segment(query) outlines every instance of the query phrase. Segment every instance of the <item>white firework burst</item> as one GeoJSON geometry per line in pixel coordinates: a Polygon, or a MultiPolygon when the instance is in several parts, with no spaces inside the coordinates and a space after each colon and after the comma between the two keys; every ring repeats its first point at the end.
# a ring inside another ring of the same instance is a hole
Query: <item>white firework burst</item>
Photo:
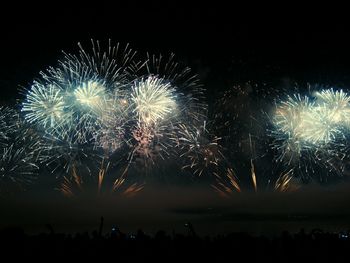
{"type": "Polygon", "coordinates": [[[66,106],[64,100],[64,93],[61,89],[56,86],[52,84],[44,85],[36,82],[31,88],[28,92],[26,99],[22,105],[22,112],[24,112],[26,120],[30,123],[35,123],[40,125],[45,128],[54,128],[61,125],[62,123],[67,121],[70,117],[67,115],[66,106]]]}
{"type": "Polygon", "coordinates": [[[276,159],[286,164],[297,171],[305,170],[306,180],[312,174],[321,175],[323,170],[327,173],[342,174],[345,162],[344,159],[347,156],[349,128],[347,119],[349,114],[349,95],[342,90],[336,91],[332,89],[324,89],[318,92],[314,92],[310,100],[308,96],[303,96],[297,94],[278,104],[272,119],[272,123],[274,127],[271,132],[274,139],[273,148],[278,150],[278,154],[276,159]]]}
{"type": "Polygon", "coordinates": [[[140,81],[136,81],[133,87],[133,91],[131,95],[131,99],[134,105],[134,110],[140,122],[149,125],[156,124],[162,121],[170,115],[175,113],[177,107],[176,102],[175,90],[169,82],[165,82],[163,79],[152,76],[149,77],[140,81]]]}
{"type": "Polygon", "coordinates": [[[277,108],[274,115],[273,122],[278,133],[284,134],[290,142],[292,142],[301,147],[308,147],[311,145],[327,144],[335,135],[337,129],[328,123],[326,117],[329,113],[329,109],[324,105],[316,107],[314,102],[310,102],[308,97],[303,97],[299,94],[292,97],[289,96],[287,101],[282,102],[277,108]]]}

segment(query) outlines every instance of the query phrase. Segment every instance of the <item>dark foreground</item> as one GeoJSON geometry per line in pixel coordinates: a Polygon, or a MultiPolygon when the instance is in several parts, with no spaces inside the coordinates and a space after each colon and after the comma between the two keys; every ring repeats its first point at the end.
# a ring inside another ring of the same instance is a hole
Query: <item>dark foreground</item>
{"type": "Polygon", "coordinates": [[[277,237],[269,238],[262,236],[257,237],[244,233],[234,233],[212,237],[203,237],[196,233],[191,224],[185,224],[187,234],[169,233],[160,230],[153,236],[146,235],[142,230],[138,230],[136,234],[126,234],[114,227],[106,236],[102,234],[102,227],[97,231],[90,233],[78,233],[74,236],[61,233],[55,233],[51,226],[47,226],[49,232],[36,235],[27,235],[21,228],[8,228],[0,230],[0,251],[3,259],[9,256],[9,261],[18,258],[28,259],[33,258],[42,258],[46,260],[95,259],[100,260],[106,258],[111,262],[128,262],[133,261],[146,262],[180,262],[187,260],[219,262],[268,262],[305,262],[305,260],[315,262],[349,262],[350,241],[348,232],[338,233],[326,233],[319,229],[306,233],[302,230],[295,234],[284,232],[277,237]]]}

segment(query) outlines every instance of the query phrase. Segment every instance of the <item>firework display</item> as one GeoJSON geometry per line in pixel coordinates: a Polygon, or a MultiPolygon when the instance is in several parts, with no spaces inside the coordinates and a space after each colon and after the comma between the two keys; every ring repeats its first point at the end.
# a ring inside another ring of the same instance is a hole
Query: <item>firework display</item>
{"type": "MultiPolygon", "coordinates": [[[[60,173],[65,178],[74,179],[74,170],[82,174],[96,174],[103,159],[109,159],[112,168],[116,170],[120,166],[152,167],[160,160],[178,156],[194,163],[196,158],[189,158],[191,152],[202,151],[190,147],[193,138],[186,138],[185,126],[188,131],[199,130],[206,117],[207,108],[204,97],[204,91],[199,82],[197,77],[191,74],[190,69],[175,62],[173,54],[167,59],[155,56],[148,56],[144,62],[137,61],[136,53],[127,46],[123,49],[118,45],[114,46],[110,43],[104,52],[98,41],[92,41],[92,52],[88,52],[79,44],[79,55],[65,53],[57,65],[41,72],[41,78],[34,80],[32,85],[24,92],[25,98],[21,104],[21,116],[40,137],[41,149],[45,156],[40,162],[58,177],[60,173]]],[[[212,157],[211,151],[218,155],[219,151],[213,149],[217,144],[216,140],[204,147],[205,163],[217,165],[217,157],[212,157]]],[[[200,170],[192,165],[195,174],[200,170]]],[[[1,140],[5,139],[7,134],[1,134],[1,140]]]]}
{"type": "MultiPolygon", "coordinates": [[[[235,86],[222,94],[215,103],[213,112],[208,110],[203,88],[197,76],[192,74],[190,69],[174,61],[174,54],[167,58],[148,54],[143,61],[129,46],[112,45],[111,40],[105,50],[97,40],[92,42],[92,51],[84,49],[80,43],[78,54],[64,53],[56,65],[41,72],[24,93],[19,112],[9,108],[1,108],[0,120],[1,172],[2,181],[7,180],[18,183],[31,181],[42,166],[62,180],[60,191],[70,197],[90,180],[96,181],[100,192],[108,170],[122,175],[113,180],[111,189],[117,190],[124,186],[128,171],[133,170],[141,177],[146,171],[155,170],[163,163],[177,163],[180,172],[200,177],[209,177],[216,181],[212,187],[223,196],[242,191],[249,184],[256,193],[262,186],[282,192],[296,188],[290,185],[301,169],[310,178],[324,168],[329,173],[344,175],[347,163],[350,122],[350,96],[345,90],[328,88],[316,88],[306,95],[290,89],[285,99],[279,99],[286,91],[276,90],[275,94],[266,88],[267,83],[257,84],[250,82],[235,86]],[[271,111],[271,98],[276,99],[275,107],[271,111]],[[108,169],[102,165],[108,161],[108,169]]],[[[137,192],[141,189],[136,182],[124,191],[132,193],[137,192]]]]}

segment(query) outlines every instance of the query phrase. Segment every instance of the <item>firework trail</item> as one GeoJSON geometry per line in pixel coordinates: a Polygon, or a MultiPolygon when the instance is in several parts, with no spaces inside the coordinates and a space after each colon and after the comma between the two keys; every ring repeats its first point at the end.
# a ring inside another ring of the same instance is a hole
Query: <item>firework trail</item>
{"type": "MultiPolygon", "coordinates": [[[[211,185],[215,192],[217,192],[221,197],[228,198],[236,193],[240,193],[246,191],[241,188],[241,184],[236,174],[232,168],[227,168],[227,171],[223,175],[219,174],[215,174],[216,178],[214,183],[211,185]]],[[[299,183],[293,179],[293,170],[289,170],[289,171],[281,173],[274,182],[272,190],[276,192],[292,192],[297,191],[300,187],[299,183]]],[[[251,175],[250,177],[252,181],[251,184],[255,193],[259,192],[263,189],[258,188],[257,180],[260,177],[256,175],[253,163],[252,164],[251,175]]],[[[271,180],[269,180],[265,183],[268,187],[271,183],[271,180]]],[[[263,176],[260,180],[264,180],[263,176]]],[[[268,188],[263,190],[269,190],[268,188]]]]}
{"type": "Polygon", "coordinates": [[[226,173],[223,176],[216,173],[215,174],[216,178],[214,184],[212,184],[212,188],[222,197],[228,197],[234,193],[235,192],[241,192],[241,189],[239,185],[238,179],[235,174],[233,170],[234,169],[228,168],[226,173]]]}
{"type": "Polygon", "coordinates": [[[257,184],[257,180],[255,171],[255,167],[252,158],[251,161],[251,177],[254,188],[254,190],[256,193],[258,188],[257,184]]]}
{"type": "Polygon", "coordinates": [[[299,189],[300,187],[298,184],[292,183],[293,175],[293,170],[289,170],[288,172],[282,173],[276,181],[274,185],[274,190],[280,192],[293,192],[299,189]]]}
{"type": "Polygon", "coordinates": [[[112,181],[106,180],[108,176],[112,176],[109,172],[110,164],[109,162],[105,165],[103,161],[102,162],[100,168],[96,177],[86,176],[78,170],[74,165],[71,175],[67,175],[63,177],[63,180],[59,188],[59,190],[64,196],[69,197],[74,197],[82,194],[86,194],[92,191],[98,196],[108,194],[119,194],[126,197],[132,197],[136,195],[144,188],[144,184],[136,182],[130,184],[126,178],[126,170],[118,177],[112,181]]]}

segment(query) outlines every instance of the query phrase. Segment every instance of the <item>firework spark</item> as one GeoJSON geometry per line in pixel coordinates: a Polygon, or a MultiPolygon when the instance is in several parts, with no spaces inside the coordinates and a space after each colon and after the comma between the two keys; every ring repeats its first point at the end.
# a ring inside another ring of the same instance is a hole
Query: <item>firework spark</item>
{"type": "Polygon", "coordinates": [[[7,180],[11,183],[15,183],[22,184],[22,183],[27,184],[32,182],[32,180],[36,178],[36,173],[39,168],[37,164],[33,161],[35,160],[33,154],[28,153],[27,149],[23,147],[16,149],[18,147],[14,144],[9,145],[11,146],[2,149],[0,161],[0,171],[1,183],[7,180]]]}
{"type": "Polygon", "coordinates": [[[0,191],[7,191],[13,186],[21,188],[30,183],[37,178],[39,165],[45,158],[42,151],[43,146],[39,136],[35,132],[34,130],[27,126],[25,122],[20,117],[19,113],[10,108],[0,108],[0,134],[1,138],[0,151],[0,191]]]}
{"type": "Polygon", "coordinates": [[[17,118],[16,112],[13,110],[7,107],[0,107],[0,146],[3,147],[9,146],[9,142],[10,136],[16,132],[16,127],[15,122],[11,121],[12,120],[17,118]]]}
{"type": "Polygon", "coordinates": [[[224,159],[219,142],[221,138],[216,137],[211,135],[206,128],[206,123],[200,128],[194,127],[192,129],[183,124],[179,124],[179,138],[177,138],[178,145],[182,153],[181,153],[180,157],[185,158],[186,163],[183,167],[183,169],[189,168],[197,175],[201,176],[204,171],[210,171],[212,174],[211,168],[214,168],[214,170],[219,166],[220,162],[224,159]]]}

